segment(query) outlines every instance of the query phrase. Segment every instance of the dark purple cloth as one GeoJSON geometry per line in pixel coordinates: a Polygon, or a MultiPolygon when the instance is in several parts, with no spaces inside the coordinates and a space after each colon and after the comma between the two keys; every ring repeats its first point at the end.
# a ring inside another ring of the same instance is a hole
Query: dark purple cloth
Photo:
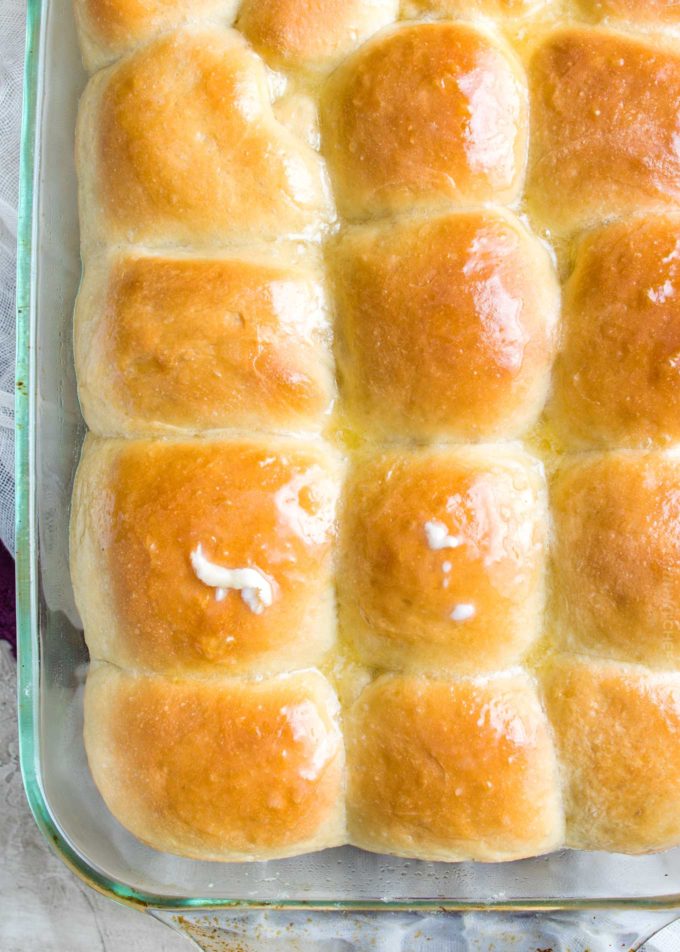
{"type": "Polygon", "coordinates": [[[8,641],[12,646],[14,652],[16,655],[16,630],[15,607],[15,578],[14,561],[2,544],[0,542],[0,639],[8,641]]]}

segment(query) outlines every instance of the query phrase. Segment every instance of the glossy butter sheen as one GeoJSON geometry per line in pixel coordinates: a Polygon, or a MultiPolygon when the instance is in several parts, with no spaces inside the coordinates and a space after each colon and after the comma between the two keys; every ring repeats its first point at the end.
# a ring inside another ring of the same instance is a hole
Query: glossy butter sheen
{"type": "Polygon", "coordinates": [[[320,158],[274,119],[264,65],[236,31],[180,32],[163,37],[91,80],[80,105],[78,130],[82,220],[85,243],[122,240],[153,245],[191,244],[199,247],[223,242],[315,233],[332,215],[320,158]]]}
{"type": "Polygon", "coordinates": [[[547,720],[529,679],[524,674],[510,674],[487,680],[444,680],[384,675],[367,688],[349,714],[345,729],[349,763],[348,818],[351,843],[370,850],[431,859],[509,860],[550,851],[562,843],[563,829],[557,765],[547,720]]]}
{"type": "Polygon", "coordinates": [[[232,681],[167,680],[124,672],[105,664],[89,673],[85,699],[85,740],[92,771],[111,811],[144,842],[159,850],[206,859],[249,860],[336,846],[344,836],[342,792],[344,753],[337,717],[337,702],[328,684],[318,672],[305,672],[255,683],[232,681]]]}
{"type": "Polygon", "coordinates": [[[465,23],[427,23],[414,25],[403,24],[372,39],[337,70],[323,90],[321,102],[322,147],[330,169],[340,213],[352,219],[413,208],[438,206],[448,201],[463,202],[490,200],[503,203],[517,199],[523,176],[527,117],[526,87],[520,65],[500,41],[465,23]]]}
{"type": "Polygon", "coordinates": [[[341,630],[367,663],[383,668],[471,674],[506,667],[517,662],[540,632],[542,623],[547,531],[546,497],[541,466],[525,453],[497,447],[469,448],[365,453],[357,458],[347,483],[341,516],[342,550],[339,583],[341,630]],[[432,547],[432,522],[449,532],[441,545],[432,547]]]}
{"type": "Polygon", "coordinates": [[[335,532],[335,505],[339,487],[339,469],[333,455],[321,446],[279,443],[274,440],[195,443],[90,441],[86,445],[74,494],[72,541],[75,591],[92,657],[127,667],[144,667],[167,674],[277,671],[315,663],[333,643],[335,625],[332,580],[331,548],[335,532]],[[272,604],[255,614],[236,591],[222,599],[195,574],[191,558],[198,545],[207,560],[225,568],[256,568],[273,588],[272,604]]]}
{"type": "Polygon", "coordinates": [[[680,96],[680,54],[677,48],[657,38],[640,38],[604,29],[590,29],[576,25],[557,29],[539,45],[528,67],[532,100],[531,141],[527,198],[531,214],[551,228],[569,232],[609,216],[661,209],[680,201],[680,141],[677,124],[677,103],[680,96]]]}
{"type": "Polygon", "coordinates": [[[149,435],[181,428],[191,431],[248,428],[268,430],[319,429],[329,411],[334,392],[328,307],[320,273],[316,269],[285,264],[275,258],[215,257],[148,256],[127,251],[105,261],[91,260],[86,268],[77,308],[76,357],[80,399],[89,428],[102,435],[149,435]]]}
{"type": "Polygon", "coordinates": [[[577,247],[574,267],[565,288],[563,318],[563,341],[554,376],[554,398],[551,415],[570,447],[642,446],[677,442],[680,438],[680,218],[671,215],[638,217],[613,223],[586,235],[577,247]]]}
{"type": "Polygon", "coordinates": [[[547,251],[513,216],[497,211],[479,209],[439,217],[417,218],[349,229],[327,250],[338,315],[336,351],[347,411],[373,434],[464,441],[517,435],[535,421],[543,406],[557,343],[558,283],[547,251]]]}
{"type": "Polygon", "coordinates": [[[555,530],[554,568],[556,607],[564,644],[590,654],[664,667],[680,667],[680,459],[672,455],[617,451],[567,463],[556,479],[551,496],[555,530]]]}

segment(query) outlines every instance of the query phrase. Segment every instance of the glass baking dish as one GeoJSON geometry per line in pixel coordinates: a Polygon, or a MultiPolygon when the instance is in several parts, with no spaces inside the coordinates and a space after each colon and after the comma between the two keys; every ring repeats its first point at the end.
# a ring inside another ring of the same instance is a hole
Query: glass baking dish
{"type": "Polygon", "coordinates": [[[446,864],[383,857],[346,847],[290,860],[244,864],[212,864],[160,854],[141,844],[113,820],[91,781],[83,748],[81,699],[87,656],[69,579],[67,547],[68,512],[72,481],[84,429],[77,402],[71,343],[72,309],[80,272],[73,142],[77,100],[85,81],[78,52],[70,0],[29,0],[19,229],[17,435],[17,562],[20,665],[19,700],[22,769],[28,798],[38,825],[66,863],[84,880],[107,895],[138,906],[177,910],[268,907],[287,910],[334,909],[432,912],[475,909],[517,911],[616,907],[652,910],[680,906],[680,849],[643,857],[562,851],[546,857],[500,865],[446,864]]]}

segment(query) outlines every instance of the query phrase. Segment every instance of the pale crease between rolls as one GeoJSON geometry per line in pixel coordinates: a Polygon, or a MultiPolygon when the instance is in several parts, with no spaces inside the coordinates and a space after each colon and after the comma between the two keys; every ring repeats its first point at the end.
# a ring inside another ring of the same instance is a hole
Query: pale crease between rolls
{"type": "Polygon", "coordinates": [[[488,17],[511,18],[523,17],[550,4],[550,0],[402,0],[401,7],[404,15],[410,19],[424,16],[442,18],[454,18],[479,15],[488,17]]]}
{"type": "Polygon", "coordinates": [[[680,466],[672,448],[678,439],[676,281],[680,154],[673,103],[680,94],[680,48],[670,29],[678,16],[666,0],[574,0],[587,23],[561,21],[552,4],[522,0],[195,0],[76,0],[85,66],[113,65],[92,77],[80,108],[78,147],[84,275],[76,312],[76,365],[88,436],[74,492],[71,550],[74,585],[93,664],[86,693],[86,745],[94,779],[113,814],[147,845],[183,855],[224,861],[277,858],[350,842],[369,850],[443,861],[506,861],[569,846],[638,853],[680,843],[678,704],[680,466]],[[536,234],[558,238],[556,260],[536,234]],[[565,284],[561,327],[558,271],[565,284]]]}

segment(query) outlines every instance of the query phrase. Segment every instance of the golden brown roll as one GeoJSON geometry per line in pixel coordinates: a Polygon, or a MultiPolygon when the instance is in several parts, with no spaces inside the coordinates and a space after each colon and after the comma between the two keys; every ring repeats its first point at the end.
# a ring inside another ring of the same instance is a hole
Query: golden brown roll
{"type": "Polygon", "coordinates": [[[169,674],[197,672],[273,672],[312,664],[323,655],[334,639],[335,615],[330,562],[335,528],[335,504],[340,476],[336,459],[323,443],[298,443],[268,438],[222,442],[108,441],[87,437],[74,489],[71,534],[71,567],[75,593],[92,657],[130,668],[142,667],[169,674]]]}
{"type": "Polygon", "coordinates": [[[656,27],[667,26],[677,26],[680,21],[680,7],[675,0],[581,0],[581,6],[586,13],[599,18],[611,18],[631,21],[656,27]]]}
{"type": "Polygon", "coordinates": [[[554,557],[555,568],[556,608],[562,634],[568,644],[593,654],[651,665],[680,667],[680,458],[659,453],[640,454],[622,451],[589,458],[567,465],[557,479],[552,498],[556,537],[554,557]]]}
{"type": "Polygon", "coordinates": [[[524,173],[527,115],[524,73],[510,50],[482,30],[463,23],[442,22],[405,25],[381,33],[343,63],[327,83],[322,99],[322,139],[341,213],[354,219],[413,207],[484,201],[511,202],[517,197],[524,173]]]}
{"type": "Polygon", "coordinates": [[[334,390],[327,305],[320,272],[280,256],[223,256],[151,255],[131,250],[88,259],[76,309],[75,349],[80,401],[87,424],[99,435],[151,435],[182,430],[193,432],[234,428],[271,431],[319,429],[328,414],[334,390]]]}
{"type": "Polygon", "coordinates": [[[199,21],[211,20],[222,27],[232,22],[238,6],[238,0],[74,0],[74,6],[84,64],[89,71],[94,71],[156,35],[165,30],[199,21]]]}
{"type": "Polygon", "coordinates": [[[538,218],[558,230],[570,231],[602,218],[647,210],[659,210],[680,200],[680,140],[677,133],[677,102],[680,97],[680,51],[666,45],[658,38],[641,39],[607,30],[569,26],[551,33],[535,53],[530,66],[530,84],[532,99],[532,132],[528,194],[529,208],[538,218]]]}
{"type": "Polygon", "coordinates": [[[555,347],[559,294],[557,280],[547,251],[513,216],[494,210],[474,210],[428,219],[411,219],[350,229],[330,248],[329,262],[335,283],[339,333],[338,362],[348,410],[376,433],[470,441],[519,434],[535,421],[544,404],[555,347]]]}
{"type": "Polygon", "coordinates": [[[279,68],[296,70],[328,68],[344,57],[380,28],[394,21],[398,12],[398,0],[243,0],[237,25],[267,62],[279,68]]]}
{"type": "Polygon", "coordinates": [[[85,697],[85,742],[92,775],[110,811],[129,831],[153,848],[202,860],[245,861],[289,856],[337,845],[345,841],[343,793],[343,744],[337,721],[338,702],[326,680],[315,670],[261,681],[213,680],[167,680],[160,677],[124,672],[109,665],[98,665],[89,672],[85,697]]]}
{"type": "Polygon", "coordinates": [[[536,460],[515,448],[490,446],[455,450],[395,451],[359,457],[348,481],[342,518],[343,540],[339,590],[343,633],[353,641],[362,660],[383,668],[437,672],[449,670],[469,674],[501,668],[515,663],[539,633],[542,619],[547,515],[542,468],[536,460]]]}
{"type": "Polygon", "coordinates": [[[91,79],[80,104],[77,135],[77,158],[80,192],[81,225],[84,249],[94,242],[126,241],[154,246],[189,244],[196,247],[285,235],[316,235],[331,211],[320,157],[273,118],[265,68],[240,35],[231,30],[206,32],[183,31],[163,37],[91,79]]]}
{"type": "Polygon", "coordinates": [[[568,846],[628,853],[643,853],[680,844],[680,674],[657,674],[634,666],[566,660],[554,664],[546,680],[547,705],[566,782],[565,801],[568,846]]]}
{"type": "Polygon", "coordinates": [[[648,443],[666,443],[680,440],[680,217],[656,216],[620,221],[587,235],[578,246],[573,271],[566,285],[564,305],[564,338],[562,351],[556,365],[553,414],[569,444],[575,446],[641,446],[648,443]]]}
{"type": "Polygon", "coordinates": [[[402,676],[384,676],[365,689],[346,719],[345,733],[348,763],[348,823],[351,843],[373,851],[443,861],[506,861],[547,852],[562,845],[563,819],[555,755],[546,720],[529,677],[522,673],[509,673],[495,678],[452,682],[402,676]]]}
{"type": "Polygon", "coordinates": [[[429,17],[433,16],[442,17],[468,17],[472,15],[479,15],[491,17],[505,17],[512,18],[524,16],[545,5],[548,0],[402,0],[401,6],[404,16],[410,18],[429,17]]]}

